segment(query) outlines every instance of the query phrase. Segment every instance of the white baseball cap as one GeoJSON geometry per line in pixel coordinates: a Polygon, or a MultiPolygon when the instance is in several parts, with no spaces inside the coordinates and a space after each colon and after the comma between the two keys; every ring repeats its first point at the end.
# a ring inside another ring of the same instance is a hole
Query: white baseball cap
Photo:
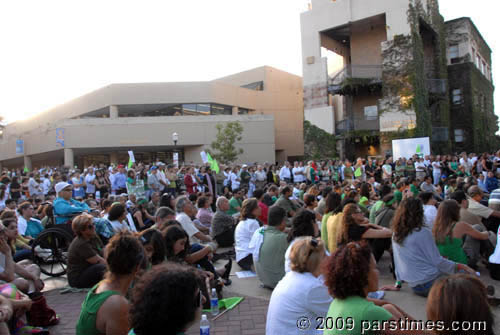
{"type": "Polygon", "coordinates": [[[73,186],[72,185],[66,182],[60,182],[55,185],[55,189],[56,193],[58,193],[64,189],[69,186],[73,186]]]}

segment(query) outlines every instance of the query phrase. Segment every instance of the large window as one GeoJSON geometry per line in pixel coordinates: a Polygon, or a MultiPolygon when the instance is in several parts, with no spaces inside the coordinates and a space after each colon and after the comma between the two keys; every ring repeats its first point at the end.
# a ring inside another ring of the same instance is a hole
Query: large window
{"type": "Polygon", "coordinates": [[[263,81],[259,81],[257,82],[256,82],[248,84],[241,86],[243,88],[252,89],[250,90],[263,91],[264,89],[264,83],[263,81]]]}
{"type": "Polygon", "coordinates": [[[449,57],[451,62],[453,63],[454,59],[458,58],[459,56],[459,49],[458,45],[451,45],[449,48],[449,57]]]}
{"type": "Polygon", "coordinates": [[[364,107],[364,112],[365,120],[377,120],[378,118],[378,110],[377,106],[368,106],[364,107]]]}
{"type": "Polygon", "coordinates": [[[452,100],[453,104],[458,105],[462,104],[462,93],[461,89],[454,89],[452,92],[452,100]]]}
{"type": "Polygon", "coordinates": [[[464,133],[463,129],[455,129],[454,132],[455,142],[461,143],[459,142],[464,142],[464,133]]]}
{"type": "Polygon", "coordinates": [[[233,107],[224,105],[216,104],[211,104],[211,114],[214,115],[232,115],[232,108],[233,107]]]}

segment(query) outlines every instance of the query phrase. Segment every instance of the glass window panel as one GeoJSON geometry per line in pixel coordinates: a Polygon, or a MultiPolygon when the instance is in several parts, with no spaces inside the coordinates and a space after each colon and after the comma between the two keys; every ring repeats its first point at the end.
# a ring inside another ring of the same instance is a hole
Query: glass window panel
{"type": "Polygon", "coordinates": [[[458,45],[451,45],[449,49],[449,55],[450,59],[458,58],[459,56],[459,50],[458,45]]]}
{"type": "Polygon", "coordinates": [[[197,109],[197,105],[195,104],[183,104],[183,115],[198,115],[197,109]]]}
{"type": "Polygon", "coordinates": [[[461,104],[462,102],[462,96],[461,89],[454,89],[452,92],[452,102],[455,104],[461,104]]]}
{"type": "Polygon", "coordinates": [[[198,113],[205,115],[210,115],[211,111],[211,109],[210,104],[197,104],[197,109],[198,113]]]}
{"type": "Polygon", "coordinates": [[[464,140],[464,133],[462,129],[455,129],[454,133],[455,137],[455,142],[463,142],[464,140]]]}
{"type": "Polygon", "coordinates": [[[223,105],[215,104],[211,104],[211,111],[212,115],[232,115],[232,107],[223,105]]]}

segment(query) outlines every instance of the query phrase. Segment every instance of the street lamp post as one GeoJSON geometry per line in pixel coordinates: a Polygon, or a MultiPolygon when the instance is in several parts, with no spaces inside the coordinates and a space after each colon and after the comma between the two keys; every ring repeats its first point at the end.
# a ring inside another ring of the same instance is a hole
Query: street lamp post
{"type": "Polygon", "coordinates": [[[179,140],[179,136],[175,131],[172,135],[172,139],[174,143],[174,147],[173,160],[175,166],[178,167],[179,165],[178,160],[179,160],[178,156],[179,157],[176,146],[177,146],[178,138],[179,140]]]}

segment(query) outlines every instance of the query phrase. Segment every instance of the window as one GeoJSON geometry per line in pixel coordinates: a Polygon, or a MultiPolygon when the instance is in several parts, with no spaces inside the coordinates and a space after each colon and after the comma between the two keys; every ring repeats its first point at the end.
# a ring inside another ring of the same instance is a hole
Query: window
{"type": "Polygon", "coordinates": [[[487,76],[487,67],[485,62],[483,60],[482,64],[481,71],[483,74],[483,75],[487,76]]]}
{"type": "Polygon", "coordinates": [[[241,86],[243,88],[245,88],[258,91],[263,91],[264,89],[264,82],[262,81],[258,81],[260,82],[256,82],[241,86]]]}
{"type": "Polygon", "coordinates": [[[475,65],[476,63],[476,52],[475,48],[472,47],[472,61],[475,65]]]}
{"type": "Polygon", "coordinates": [[[480,69],[481,65],[481,58],[478,53],[477,55],[476,53],[476,61],[475,63],[478,69],[480,69]]]}
{"type": "Polygon", "coordinates": [[[449,57],[452,62],[453,62],[453,60],[459,57],[459,49],[458,45],[451,45],[449,48],[449,57]]]}
{"type": "Polygon", "coordinates": [[[221,105],[217,104],[211,104],[211,114],[214,115],[232,115],[232,107],[230,106],[221,105]]]}
{"type": "Polygon", "coordinates": [[[364,115],[366,120],[377,120],[378,116],[378,111],[377,106],[368,106],[364,107],[364,115]]]}
{"type": "Polygon", "coordinates": [[[454,132],[455,142],[464,142],[464,133],[463,129],[455,129],[454,132]]]}
{"type": "Polygon", "coordinates": [[[249,109],[242,108],[238,108],[238,114],[241,115],[248,115],[249,113],[249,109]]]}
{"type": "Polygon", "coordinates": [[[457,105],[462,104],[462,94],[461,89],[454,89],[452,92],[452,100],[453,104],[457,105]]]}

